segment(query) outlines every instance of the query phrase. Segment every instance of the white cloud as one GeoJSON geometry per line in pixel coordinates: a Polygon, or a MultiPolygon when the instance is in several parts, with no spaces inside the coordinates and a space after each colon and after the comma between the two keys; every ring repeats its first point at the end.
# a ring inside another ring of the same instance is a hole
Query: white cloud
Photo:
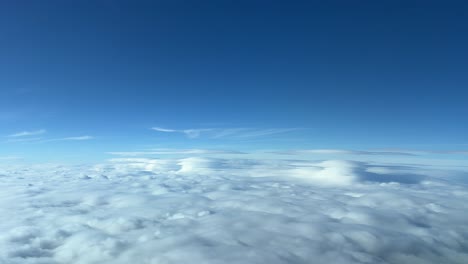
{"type": "Polygon", "coordinates": [[[14,138],[17,137],[25,137],[38,135],[45,134],[47,131],[44,129],[39,129],[41,130],[31,131],[24,131],[9,135],[7,136],[10,137],[14,138]]]}
{"type": "Polygon", "coordinates": [[[42,137],[27,137],[25,138],[11,138],[6,141],[8,143],[13,143],[30,142],[37,142],[43,139],[42,137]]]}
{"type": "Polygon", "coordinates": [[[91,140],[95,138],[91,136],[77,136],[75,137],[54,138],[45,139],[41,137],[36,137],[16,138],[11,138],[4,142],[6,143],[45,143],[49,142],[68,141],[80,141],[91,140]]]}
{"type": "Polygon", "coordinates": [[[443,154],[464,155],[468,155],[468,150],[399,150],[401,151],[405,151],[409,153],[422,154],[443,154]]]}
{"type": "Polygon", "coordinates": [[[298,150],[274,151],[273,150],[272,154],[288,155],[306,155],[310,154],[325,155],[353,155],[388,156],[409,156],[432,155],[436,154],[443,155],[468,155],[468,150],[423,150],[411,149],[377,150],[355,150],[333,149],[302,149],[298,150]]]}
{"type": "Polygon", "coordinates": [[[201,134],[202,133],[207,132],[213,130],[211,129],[187,129],[181,130],[169,129],[157,127],[153,127],[152,130],[160,132],[169,133],[181,133],[186,135],[187,137],[192,138],[196,138],[200,136],[201,134]]]}
{"type": "Polygon", "coordinates": [[[195,138],[199,137],[202,133],[212,131],[212,129],[185,129],[187,130],[183,130],[183,132],[187,137],[191,138],[195,138]]]}
{"type": "Polygon", "coordinates": [[[306,149],[304,150],[294,150],[278,151],[272,152],[273,154],[290,155],[305,155],[309,154],[330,155],[384,155],[407,156],[416,156],[416,154],[408,151],[371,151],[353,150],[331,149],[306,149]]]}
{"type": "Polygon", "coordinates": [[[41,141],[42,142],[47,142],[64,141],[81,141],[90,140],[94,139],[94,137],[85,135],[87,136],[66,137],[63,138],[49,139],[41,141]]]}
{"type": "Polygon", "coordinates": [[[162,128],[158,127],[154,127],[151,129],[159,132],[170,132],[168,133],[175,132],[179,132],[178,130],[170,129],[162,128]]]}
{"type": "MultiPolygon", "coordinates": [[[[251,138],[268,136],[272,135],[281,134],[298,130],[297,128],[273,128],[271,129],[244,129],[242,132],[241,130],[231,135],[232,137],[243,138],[251,138]]],[[[223,131],[221,131],[220,134],[217,134],[216,137],[225,137],[223,136],[219,136],[222,135],[223,131]]]]}
{"type": "Polygon", "coordinates": [[[121,158],[93,166],[20,166],[8,165],[0,166],[0,186],[3,195],[0,204],[0,256],[0,263],[191,263],[309,263],[311,259],[318,263],[356,264],[383,263],[387,264],[442,263],[465,264],[468,260],[466,220],[468,216],[468,187],[466,177],[453,177],[454,171],[442,172],[414,166],[401,166],[337,160],[318,161],[300,160],[220,159],[197,157],[179,159],[121,158]]]}
{"type": "MultiPolygon", "coordinates": [[[[300,160],[276,160],[254,159],[238,159],[216,158],[194,156],[193,157],[166,159],[140,158],[127,158],[111,159],[111,161],[120,165],[129,164],[134,168],[144,169],[149,164],[162,161],[173,164],[171,167],[174,172],[186,175],[194,174],[198,175],[215,176],[219,174],[235,176],[240,175],[251,177],[278,177],[296,179],[319,186],[343,186],[367,182],[381,182],[414,183],[420,181],[424,178],[421,174],[421,169],[415,170],[410,166],[400,166],[370,165],[364,162],[337,160],[314,161],[300,160]]],[[[151,170],[155,173],[165,173],[165,167],[160,170],[151,170]]],[[[422,172],[427,173],[427,169],[422,172]]],[[[116,153],[119,155],[125,153],[116,153]]]]}
{"type": "Polygon", "coordinates": [[[190,129],[186,129],[180,130],[170,129],[158,127],[153,127],[152,130],[160,132],[169,133],[181,133],[185,135],[190,138],[197,138],[203,135],[212,138],[216,139],[223,138],[231,138],[244,139],[251,138],[262,137],[285,133],[295,131],[299,129],[295,128],[271,128],[267,129],[247,128],[212,128],[190,129]]]}
{"type": "Polygon", "coordinates": [[[108,154],[120,156],[135,156],[156,155],[206,155],[217,154],[215,155],[222,154],[247,154],[239,151],[228,150],[206,149],[155,149],[150,151],[134,151],[126,152],[128,151],[120,152],[108,152],[108,154]]]}

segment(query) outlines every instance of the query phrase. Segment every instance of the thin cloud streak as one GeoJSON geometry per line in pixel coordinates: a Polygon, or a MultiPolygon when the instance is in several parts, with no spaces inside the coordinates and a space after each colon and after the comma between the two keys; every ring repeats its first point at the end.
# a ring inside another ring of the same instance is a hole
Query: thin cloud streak
{"type": "Polygon", "coordinates": [[[210,155],[217,154],[215,155],[230,154],[236,154],[234,155],[243,154],[249,154],[247,153],[238,151],[228,150],[205,149],[154,149],[156,150],[148,151],[123,152],[106,152],[109,154],[119,156],[134,156],[157,155],[210,155]]]}
{"type": "Polygon", "coordinates": [[[243,138],[251,138],[267,136],[272,135],[285,133],[290,132],[297,130],[299,129],[295,128],[276,128],[274,129],[270,129],[252,130],[248,130],[244,132],[232,135],[234,136],[232,137],[243,138]]]}
{"type": "Polygon", "coordinates": [[[419,156],[413,153],[407,152],[384,151],[369,151],[353,150],[331,149],[310,149],[306,150],[293,150],[279,151],[269,152],[273,154],[286,155],[305,155],[309,154],[330,155],[380,155],[403,156],[419,156]]]}
{"type": "MultiPolygon", "coordinates": [[[[412,153],[427,154],[446,154],[463,155],[468,155],[468,150],[406,150],[408,152],[412,153]]],[[[402,151],[406,151],[404,150],[402,150],[402,151]]]]}
{"type": "Polygon", "coordinates": [[[191,129],[186,129],[180,130],[172,129],[157,127],[152,127],[151,129],[158,132],[169,133],[181,133],[185,135],[190,138],[197,138],[202,136],[206,136],[210,138],[216,139],[225,138],[232,138],[243,139],[261,137],[290,132],[297,130],[297,128],[272,128],[266,129],[244,128],[213,128],[191,129]]]}
{"type": "Polygon", "coordinates": [[[444,155],[451,155],[449,154],[456,155],[468,155],[468,150],[461,149],[455,150],[457,149],[447,149],[443,150],[439,149],[439,150],[432,149],[427,149],[423,150],[419,149],[382,149],[378,151],[393,151],[398,152],[411,153],[417,155],[432,155],[430,154],[439,155],[437,154],[444,155]]]}
{"type": "Polygon", "coordinates": [[[198,137],[204,132],[212,131],[214,129],[190,129],[180,130],[170,129],[158,127],[152,127],[151,129],[158,132],[169,133],[181,133],[186,135],[187,137],[192,138],[196,138],[198,137]]]}
{"type": "Polygon", "coordinates": [[[25,137],[38,135],[45,134],[47,131],[44,129],[39,129],[41,130],[31,131],[24,131],[9,135],[7,137],[13,138],[20,137],[25,137]]]}
{"type": "Polygon", "coordinates": [[[80,141],[91,140],[95,138],[91,136],[78,136],[76,137],[67,137],[63,138],[51,139],[41,141],[41,143],[49,142],[66,141],[80,141]]]}
{"type": "Polygon", "coordinates": [[[381,155],[386,156],[416,156],[436,154],[445,155],[468,155],[468,150],[409,150],[405,149],[391,150],[375,150],[371,151],[367,150],[354,150],[332,149],[306,149],[302,150],[294,150],[276,151],[268,152],[272,154],[285,155],[306,155],[310,154],[331,155],[372,155],[377,156],[381,155]]]}
{"type": "Polygon", "coordinates": [[[157,127],[152,127],[151,129],[156,131],[163,132],[179,132],[178,130],[170,129],[163,128],[157,127]]]}
{"type": "Polygon", "coordinates": [[[30,138],[13,138],[9,139],[6,141],[4,142],[9,143],[13,143],[30,142],[36,142],[41,140],[44,138],[38,137],[34,137],[30,138]]]}

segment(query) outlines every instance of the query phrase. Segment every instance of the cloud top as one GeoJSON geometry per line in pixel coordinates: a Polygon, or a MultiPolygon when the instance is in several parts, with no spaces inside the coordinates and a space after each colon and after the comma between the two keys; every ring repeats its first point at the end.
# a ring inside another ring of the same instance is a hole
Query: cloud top
{"type": "Polygon", "coordinates": [[[313,161],[297,160],[220,159],[197,157],[188,157],[180,159],[118,158],[105,163],[88,166],[62,166],[56,165],[0,166],[0,186],[3,196],[0,202],[0,215],[4,215],[0,224],[0,263],[7,263],[214,263],[308,263],[313,259],[316,263],[362,264],[375,263],[390,264],[437,263],[466,264],[468,259],[466,218],[468,210],[468,188],[466,184],[453,181],[450,171],[442,180],[435,171],[413,167],[338,160],[313,161]],[[409,182],[403,179],[418,179],[409,182]]]}

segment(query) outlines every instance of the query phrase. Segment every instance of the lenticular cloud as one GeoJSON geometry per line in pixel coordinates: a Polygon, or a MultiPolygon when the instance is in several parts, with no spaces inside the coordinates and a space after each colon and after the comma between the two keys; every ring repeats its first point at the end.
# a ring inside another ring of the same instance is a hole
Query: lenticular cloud
{"type": "Polygon", "coordinates": [[[260,263],[468,263],[468,188],[460,180],[460,173],[450,178],[451,173],[410,166],[386,165],[347,161],[328,161],[213,159],[196,157],[181,159],[114,159],[107,163],[93,166],[67,167],[60,166],[4,167],[0,168],[0,263],[260,263]]]}

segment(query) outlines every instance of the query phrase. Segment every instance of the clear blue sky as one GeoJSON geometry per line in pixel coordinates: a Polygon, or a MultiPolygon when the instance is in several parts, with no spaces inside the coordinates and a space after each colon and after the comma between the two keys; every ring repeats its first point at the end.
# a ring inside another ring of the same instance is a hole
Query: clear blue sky
{"type": "Polygon", "coordinates": [[[90,158],[111,151],[135,150],[149,148],[206,148],[253,149],[343,148],[348,149],[393,148],[462,149],[468,142],[468,1],[460,1],[135,1],[58,1],[1,1],[0,9],[0,156],[90,158]],[[194,135],[184,130],[203,129],[194,135]],[[155,131],[152,127],[163,128],[170,131],[155,131]]]}

